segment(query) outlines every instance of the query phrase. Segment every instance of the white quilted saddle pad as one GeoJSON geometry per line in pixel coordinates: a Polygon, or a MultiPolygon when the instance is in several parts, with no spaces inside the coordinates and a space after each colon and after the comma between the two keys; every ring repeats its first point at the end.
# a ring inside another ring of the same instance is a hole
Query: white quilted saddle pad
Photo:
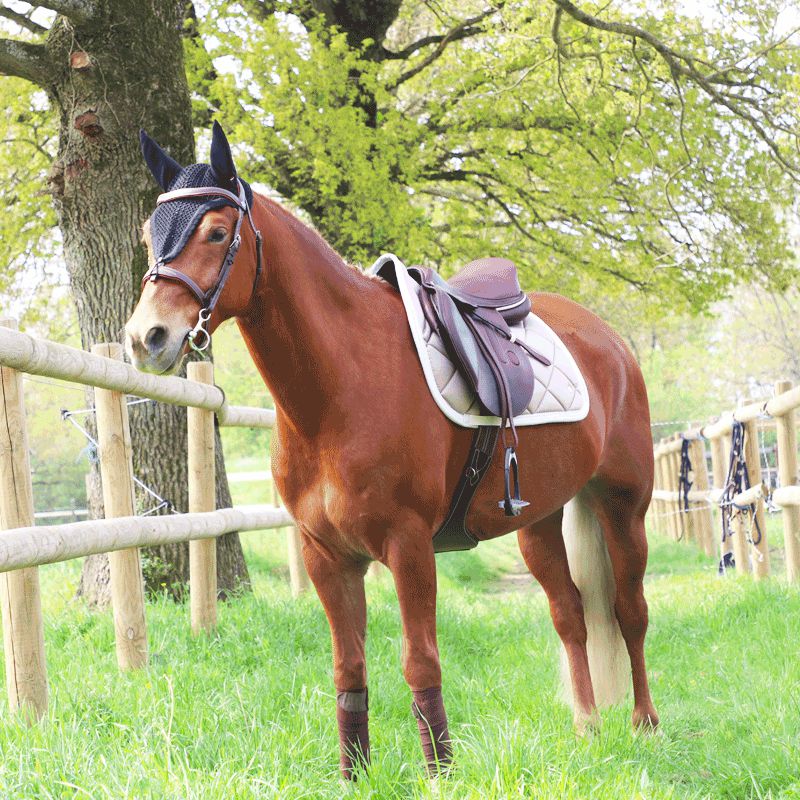
{"type": "MultiPolygon", "coordinates": [[[[498,417],[483,415],[479,400],[469,387],[448,356],[442,338],[431,329],[422,311],[419,299],[421,288],[409,275],[404,264],[393,254],[384,254],[369,269],[370,274],[375,274],[380,267],[391,261],[394,265],[398,288],[404,304],[411,332],[428,386],[435,401],[446,417],[460,426],[471,428],[489,425],[499,425],[501,421],[498,417]]],[[[585,381],[573,357],[555,332],[532,312],[520,324],[511,328],[516,336],[552,362],[548,367],[531,358],[535,379],[535,387],[532,399],[526,411],[514,418],[515,426],[522,426],[579,421],[587,416],[589,409],[589,397],[585,381]]]]}

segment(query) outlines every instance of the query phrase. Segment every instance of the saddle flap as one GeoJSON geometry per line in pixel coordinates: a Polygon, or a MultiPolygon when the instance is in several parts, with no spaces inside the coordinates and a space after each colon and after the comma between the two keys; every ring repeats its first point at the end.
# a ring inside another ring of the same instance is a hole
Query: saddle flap
{"type": "Polygon", "coordinates": [[[481,403],[490,414],[501,417],[513,416],[523,412],[532,396],[534,385],[534,375],[529,359],[519,346],[509,341],[503,334],[509,329],[499,312],[489,309],[481,309],[474,314],[463,314],[451,297],[437,292],[435,306],[440,325],[439,330],[446,347],[473,387],[481,403]]]}
{"type": "Polygon", "coordinates": [[[509,330],[499,312],[481,308],[480,315],[481,322],[468,317],[467,322],[481,350],[485,367],[481,372],[486,385],[478,385],[477,394],[481,401],[491,413],[502,417],[504,402],[502,396],[504,387],[507,387],[509,407],[505,413],[509,416],[513,417],[522,413],[531,399],[534,389],[534,375],[531,363],[527,355],[518,344],[510,341],[503,333],[509,330]],[[489,406],[489,399],[496,403],[495,407],[489,406]]]}
{"type": "Polygon", "coordinates": [[[447,348],[455,362],[462,370],[470,383],[477,388],[487,378],[481,374],[486,370],[485,360],[479,350],[472,331],[465,321],[451,297],[447,294],[437,293],[433,304],[438,318],[438,328],[447,348]]]}

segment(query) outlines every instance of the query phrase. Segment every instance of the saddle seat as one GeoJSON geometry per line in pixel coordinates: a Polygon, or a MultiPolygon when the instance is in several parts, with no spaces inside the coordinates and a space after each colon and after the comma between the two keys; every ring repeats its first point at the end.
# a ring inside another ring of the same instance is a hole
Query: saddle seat
{"type": "Polygon", "coordinates": [[[490,257],[472,260],[447,281],[441,281],[448,287],[446,291],[456,300],[476,308],[481,307],[497,309],[509,324],[513,324],[525,317],[530,310],[530,302],[525,293],[521,290],[516,266],[512,261],[503,258],[490,257]]]}
{"type": "Polygon", "coordinates": [[[487,413],[500,418],[504,445],[506,429],[510,429],[514,445],[506,447],[505,460],[506,494],[500,505],[508,515],[516,516],[527,503],[519,499],[518,470],[514,446],[518,442],[513,417],[522,413],[530,402],[534,391],[534,375],[529,356],[550,367],[550,361],[516,338],[509,327],[522,321],[531,311],[530,298],[522,291],[514,262],[501,258],[490,257],[471,261],[448,281],[429,268],[411,267],[407,272],[421,287],[419,294],[422,310],[430,327],[438,332],[454,363],[473,390],[487,413]],[[510,484],[512,473],[514,482],[513,496],[510,484]]]}

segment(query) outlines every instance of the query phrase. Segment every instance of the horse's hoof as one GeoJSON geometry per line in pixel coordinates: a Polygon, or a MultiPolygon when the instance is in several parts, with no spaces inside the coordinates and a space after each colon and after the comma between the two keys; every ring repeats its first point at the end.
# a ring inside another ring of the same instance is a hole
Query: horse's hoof
{"type": "Polygon", "coordinates": [[[657,713],[653,707],[648,708],[650,709],[642,710],[634,709],[632,717],[632,723],[635,730],[643,732],[654,732],[658,727],[660,721],[657,713]]]}
{"type": "Polygon", "coordinates": [[[574,725],[575,731],[578,737],[583,737],[591,735],[600,728],[601,722],[601,716],[596,708],[589,713],[576,711],[574,717],[574,725]]]}

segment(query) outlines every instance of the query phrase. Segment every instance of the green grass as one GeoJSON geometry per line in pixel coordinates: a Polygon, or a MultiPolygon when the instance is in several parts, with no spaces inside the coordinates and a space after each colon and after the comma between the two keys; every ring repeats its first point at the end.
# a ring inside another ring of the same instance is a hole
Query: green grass
{"type": "Polygon", "coordinates": [[[247,534],[244,540],[256,593],[220,606],[218,634],[194,640],[188,633],[187,608],[160,601],[148,604],[151,667],[136,675],[117,672],[110,615],[90,612],[71,598],[78,572],[74,563],[42,569],[51,706],[45,723],[28,729],[3,710],[0,716],[0,798],[225,798],[621,798],[800,798],[800,663],[797,650],[800,595],[779,583],[717,578],[708,562],[687,546],[654,540],[647,591],[652,611],[648,653],[653,694],[664,724],[658,735],[634,735],[629,726],[630,704],[604,713],[600,730],[581,740],[573,734],[570,713],[557,699],[557,644],[541,590],[508,582],[502,575],[520,571],[513,536],[468,553],[440,556],[439,630],[447,701],[457,761],[455,772],[431,790],[426,779],[408,691],[400,675],[400,619],[388,574],[369,582],[369,657],[373,766],[367,778],[348,790],[339,783],[328,626],[315,595],[292,602],[286,586],[284,543],[276,533],[247,534]]]}

